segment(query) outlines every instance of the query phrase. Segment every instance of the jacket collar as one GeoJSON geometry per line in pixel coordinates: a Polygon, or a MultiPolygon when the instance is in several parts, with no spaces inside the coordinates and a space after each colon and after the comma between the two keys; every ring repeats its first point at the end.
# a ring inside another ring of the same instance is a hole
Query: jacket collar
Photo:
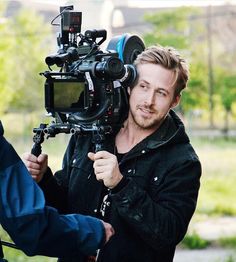
{"type": "MultiPolygon", "coordinates": [[[[149,150],[154,149],[166,144],[178,144],[185,143],[189,142],[189,139],[185,131],[184,124],[173,110],[170,110],[170,111],[160,127],[152,134],[147,137],[133,148],[129,153],[129,157],[132,155],[147,149],[149,150]]],[[[106,140],[106,147],[109,152],[114,153],[115,143],[115,136],[112,136],[112,138],[106,140]]]]}
{"type": "Polygon", "coordinates": [[[167,144],[171,144],[176,143],[174,144],[190,142],[189,141],[189,139],[185,131],[184,124],[173,110],[170,110],[170,111],[166,118],[160,127],[152,134],[148,137],[147,138],[147,148],[153,149],[160,146],[160,145],[167,144]]]}

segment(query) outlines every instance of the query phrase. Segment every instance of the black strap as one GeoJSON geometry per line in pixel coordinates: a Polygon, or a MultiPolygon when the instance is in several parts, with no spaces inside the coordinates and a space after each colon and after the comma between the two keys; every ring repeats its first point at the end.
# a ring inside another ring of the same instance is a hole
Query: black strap
{"type": "MultiPolygon", "coordinates": [[[[3,248],[2,245],[1,238],[0,240],[0,258],[4,258],[3,248]]],[[[0,259],[0,261],[1,261],[1,260],[0,259]]]]}
{"type": "Polygon", "coordinates": [[[4,259],[4,255],[3,251],[2,242],[0,238],[0,262],[8,262],[6,261],[8,260],[4,259]]]}

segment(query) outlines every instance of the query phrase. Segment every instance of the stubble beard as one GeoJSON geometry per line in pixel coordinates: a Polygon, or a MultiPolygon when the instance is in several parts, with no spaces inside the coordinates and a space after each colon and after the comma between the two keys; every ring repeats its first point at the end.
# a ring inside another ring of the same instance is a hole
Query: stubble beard
{"type": "MultiPolygon", "coordinates": [[[[151,118],[145,118],[138,115],[137,110],[138,112],[138,107],[136,107],[136,111],[134,111],[130,109],[130,116],[133,122],[137,129],[142,130],[150,130],[157,129],[160,125],[162,121],[158,118],[157,117],[155,118],[149,119],[151,118]]],[[[156,111],[155,113],[155,117],[157,115],[156,111]]]]}

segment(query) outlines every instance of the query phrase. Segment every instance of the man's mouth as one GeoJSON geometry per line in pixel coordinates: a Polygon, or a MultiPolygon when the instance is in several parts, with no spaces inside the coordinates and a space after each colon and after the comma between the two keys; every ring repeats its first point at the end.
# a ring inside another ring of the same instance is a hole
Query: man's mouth
{"type": "Polygon", "coordinates": [[[154,113],[152,112],[154,111],[149,108],[144,107],[140,106],[137,108],[141,111],[142,115],[147,116],[145,117],[149,117],[154,113]]]}

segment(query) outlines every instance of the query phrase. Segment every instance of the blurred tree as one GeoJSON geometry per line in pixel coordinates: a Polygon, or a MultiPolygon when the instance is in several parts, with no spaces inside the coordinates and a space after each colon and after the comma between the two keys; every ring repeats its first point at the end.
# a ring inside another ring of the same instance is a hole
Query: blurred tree
{"type": "Polygon", "coordinates": [[[231,112],[232,114],[232,107],[236,100],[236,74],[232,74],[231,72],[223,70],[222,68],[218,68],[218,72],[216,81],[217,91],[220,100],[224,109],[225,113],[223,130],[226,136],[227,136],[229,129],[229,116],[231,112]]]}
{"type": "Polygon", "coordinates": [[[214,42],[215,48],[217,51],[215,57],[215,66],[214,70],[216,73],[215,82],[215,86],[219,100],[221,102],[225,112],[224,116],[224,125],[223,130],[227,136],[229,129],[229,117],[233,112],[233,107],[236,103],[236,73],[235,69],[236,65],[236,13],[232,6],[225,5],[221,10],[220,14],[215,16],[214,23],[215,27],[214,28],[215,33],[218,37],[218,41],[214,42]]]}
{"type": "Polygon", "coordinates": [[[12,45],[13,39],[14,38],[7,38],[6,36],[8,33],[9,28],[7,24],[7,20],[5,19],[3,14],[4,14],[6,7],[6,3],[2,2],[0,6],[0,35],[1,39],[0,44],[0,84],[1,85],[0,92],[0,97],[3,99],[0,99],[0,112],[4,112],[6,110],[12,95],[8,89],[7,86],[8,79],[8,75],[7,70],[9,62],[9,57],[7,57],[6,53],[8,53],[8,47],[12,45]]]}
{"type": "Polygon", "coordinates": [[[190,66],[190,74],[189,89],[186,90],[181,103],[181,109],[185,112],[197,108],[214,110],[214,100],[221,101],[227,116],[235,102],[234,90],[235,84],[235,74],[233,71],[236,65],[236,37],[234,32],[236,31],[235,14],[230,6],[224,6],[219,9],[215,8],[211,13],[211,21],[213,21],[209,32],[209,14],[202,8],[188,8],[184,7],[158,11],[158,13],[146,14],[144,19],[153,25],[153,30],[149,33],[144,35],[144,40],[147,45],[157,44],[158,43],[165,46],[172,46],[178,49],[189,60],[190,66]],[[211,71],[209,68],[209,61],[212,65],[211,71]],[[209,46],[209,38],[211,42],[211,46],[209,46]],[[210,85],[213,90],[210,91],[210,85]],[[211,104],[209,107],[209,101],[211,104]]]}
{"type": "Polygon", "coordinates": [[[145,20],[153,25],[153,31],[144,35],[144,39],[147,46],[158,43],[164,46],[172,46],[178,49],[188,49],[190,44],[188,36],[189,36],[189,28],[190,30],[188,18],[191,13],[197,9],[182,7],[184,8],[179,8],[175,9],[159,11],[160,12],[147,14],[144,17],[145,20]]]}
{"type": "Polygon", "coordinates": [[[175,9],[160,11],[157,13],[145,15],[145,20],[149,22],[153,25],[153,31],[144,35],[144,40],[147,45],[160,44],[164,46],[172,46],[181,51],[182,54],[189,59],[191,76],[188,86],[190,87],[186,90],[181,103],[181,111],[185,112],[193,109],[199,107],[200,104],[203,107],[207,105],[207,98],[206,63],[207,59],[203,56],[204,50],[204,45],[198,41],[198,46],[196,46],[196,39],[201,38],[203,30],[203,25],[199,23],[193,23],[192,17],[200,14],[201,10],[197,8],[183,7],[175,9]]]}
{"type": "Polygon", "coordinates": [[[48,55],[49,49],[50,37],[52,40],[52,34],[49,25],[45,24],[43,17],[38,14],[33,10],[21,9],[14,18],[4,20],[6,21],[0,25],[1,42],[0,51],[1,64],[0,73],[0,82],[2,87],[1,92],[1,97],[4,97],[4,101],[1,101],[1,112],[4,112],[12,110],[18,110],[31,111],[41,109],[43,108],[43,87],[45,79],[38,74],[46,69],[44,61],[46,55],[48,55]]]}

